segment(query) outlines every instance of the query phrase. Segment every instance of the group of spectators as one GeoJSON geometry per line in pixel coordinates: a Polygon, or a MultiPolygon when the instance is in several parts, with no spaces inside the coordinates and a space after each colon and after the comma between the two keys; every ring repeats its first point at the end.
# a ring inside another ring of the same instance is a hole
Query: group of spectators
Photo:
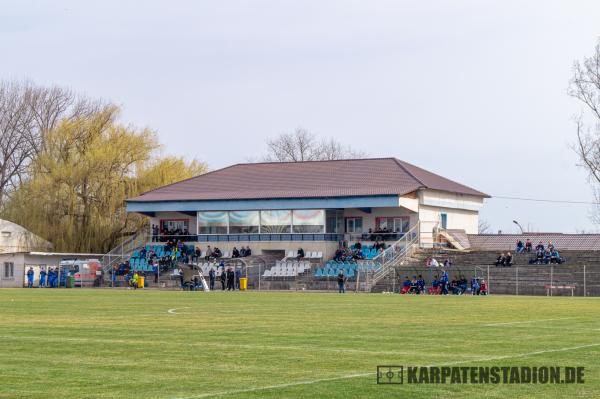
{"type": "Polygon", "coordinates": [[[233,248],[232,253],[232,258],[236,258],[247,257],[252,255],[252,252],[249,246],[244,247],[242,245],[239,250],[235,247],[233,248]]]}
{"type": "Polygon", "coordinates": [[[516,245],[516,253],[535,253],[535,256],[529,259],[529,264],[549,264],[553,263],[560,264],[564,263],[565,259],[561,257],[559,252],[551,242],[548,242],[545,247],[541,240],[534,248],[530,239],[527,239],[524,244],[522,240],[518,241],[516,245]]]}
{"type": "MultiPolygon", "coordinates": [[[[224,266],[221,266],[223,269],[218,277],[220,281],[221,285],[221,290],[224,291],[227,289],[228,291],[239,290],[240,288],[240,279],[242,276],[240,267],[235,269],[230,267],[226,269],[224,266]]],[[[213,267],[208,273],[209,281],[209,288],[211,291],[214,290],[215,285],[215,281],[217,278],[217,274],[213,267]]]]}
{"type": "MultiPolygon", "coordinates": [[[[451,293],[454,295],[462,295],[467,291],[469,283],[467,279],[463,275],[455,276],[450,282],[447,272],[443,270],[441,277],[435,276],[432,281],[431,286],[426,293],[433,295],[447,295],[451,293]]],[[[422,275],[410,277],[406,276],[399,294],[425,294],[426,282],[422,275]]],[[[474,277],[471,280],[471,293],[474,295],[487,295],[487,284],[485,280],[474,277]]]]}
{"type": "Polygon", "coordinates": [[[497,258],[495,264],[496,267],[509,267],[513,265],[513,257],[511,253],[507,251],[506,255],[505,253],[501,253],[497,258]]]}
{"type": "MultiPolygon", "coordinates": [[[[39,273],[39,279],[38,288],[57,288],[59,284],[59,271],[58,267],[53,268],[49,267],[47,272],[43,266],[39,273]]],[[[34,271],[31,266],[26,273],[27,278],[28,288],[33,288],[34,284],[34,271]]]]}
{"type": "Polygon", "coordinates": [[[447,258],[441,263],[434,258],[432,257],[428,257],[425,262],[425,266],[430,267],[438,267],[442,266],[445,267],[449,267],[453,265],[453,261],[449,258],[447,258]]]}
{"type": "MultiPolygon", "coordinates": [[[[361,242],[359,241],[348,247],[344,243],[337,249],[334,256],[334,260],[340,262],[353,262],[353,261],[365,259],[365,255],[364,255],[361,242]]],[[[381,254],[386,248],[386,244],[382,241],[381,242],[376,240],[372,247],[377,251],[377,255],[381,254]]]]}
{"type": "Polygon", "coordinates": [[[174,229],[161,228],[156,225],[152,225],[151,230],[152,228],[152,242],[164,242],[177,237],[178,236],[189,236],[190,234],[187,228],[179,229],[180,228],[174,229]]]}

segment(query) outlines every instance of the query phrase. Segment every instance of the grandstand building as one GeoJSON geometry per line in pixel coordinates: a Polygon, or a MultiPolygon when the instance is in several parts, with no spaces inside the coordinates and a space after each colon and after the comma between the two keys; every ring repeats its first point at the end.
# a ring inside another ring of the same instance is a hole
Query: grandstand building
{"type": "Polygon", "coordinates": [[[161,232],[170,231],[186,232],[185,241],[217,246],[229,252],[233,247],[250,246],[254,252],[273,250],[289,251],[302,247],[321,252],[326,259],[331,257],[341,241],[395,241],[407,234],[418,234],[421,246],[431,246],[439,230],[449,230],[472,234],[477,234],[479,213],[487,194],[395,158],[349,160],[237,164],[150,191],[127,201],[127,210],[149,216],[151,225],[158,226],[161,232]]]}

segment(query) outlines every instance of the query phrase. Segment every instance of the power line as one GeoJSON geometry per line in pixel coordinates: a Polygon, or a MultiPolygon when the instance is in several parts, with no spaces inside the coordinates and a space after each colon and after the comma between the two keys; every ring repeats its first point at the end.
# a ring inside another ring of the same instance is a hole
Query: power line
{"type": "Polygon", "coordinates": [[[496,198],[501,199],[515,200],[524,201],[540,202],[555,203],[574,204],[593,205],[600,205],[600,202],[577,201],[569,200],[554,200],[550,199],[528,198],[519,197],[503,196],[492,196],[492,199],[496,198]]]}

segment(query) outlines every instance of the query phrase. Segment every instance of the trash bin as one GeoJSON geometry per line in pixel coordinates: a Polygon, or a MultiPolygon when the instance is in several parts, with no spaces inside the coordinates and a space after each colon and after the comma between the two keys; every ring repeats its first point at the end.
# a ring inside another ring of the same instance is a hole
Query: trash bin
{"type": "Polygon", "coordinates": [[[240,277],[240,290],[246,290],[247,288],[247,278],[242,277],[241,279],[240,277]]]}
{"type": "Polygon", "coordinates": [[[66,288],[72,288],[74,287],[75,279],[73,276],[68,276],[67,279],[66,284],[66,288]]]}
{"type": "Polygon", "coordinates": [[[144,288],[145,278],[144,276],[139,276],[138,279],[138,288],[144,288]]]}

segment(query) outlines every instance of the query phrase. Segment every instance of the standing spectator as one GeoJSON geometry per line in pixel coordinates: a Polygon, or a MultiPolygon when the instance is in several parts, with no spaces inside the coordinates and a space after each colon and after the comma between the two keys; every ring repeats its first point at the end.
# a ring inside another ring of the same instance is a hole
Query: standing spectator
{"type": "Polygon", "coordinates": [[[223,292],[225,289],[226,275],[226,271],[223,269],[221,272],[220,278],[222,289],[223,292]]]}
{"type": "Polygon", "coordinates": [[[340,269],[340,271],[337,277],[338,285],[338,292],[341,293],[345,293],[345,287],[346,277],[344,274],[344,273],[343,269],[340,269]]]}
{"type": "Polygon", "coordinates": [[[27,276],[28,288],[32,288],[33,287],[34,273],[33,269],[34,268],[30,267],[26,274],[27,276]]]}
{"type": "Polygon", "coordinates": [[[180,285],[182,289],[185,289],[184,282],[184,273],[180,266],[177,270],[178,276],[179,274],[180,285]]]}
{"type": "Polygon", "coordinates": [[[44,268],[42,267],[39,274],[39,288],[44,288],[46,279],[46,272],[44,268]]]}
{"type": "Polygon", "coordinates": [[[230,267],[227,271],[227,289],[228,291],[235,290],[235,274],[234,272],[230,267]]]}
{"type": "Polygon", "coordinates": [[[209,272],[209,287],[210,291],[214,291],[216,273],[215,272],[214,268],[211,268],[209,272]]]}
{"type": "Polygon", "coordinates": [[[209,244],[205,253],[205,261],[209,261],[212,256],[212,250],[209,244]]]}

